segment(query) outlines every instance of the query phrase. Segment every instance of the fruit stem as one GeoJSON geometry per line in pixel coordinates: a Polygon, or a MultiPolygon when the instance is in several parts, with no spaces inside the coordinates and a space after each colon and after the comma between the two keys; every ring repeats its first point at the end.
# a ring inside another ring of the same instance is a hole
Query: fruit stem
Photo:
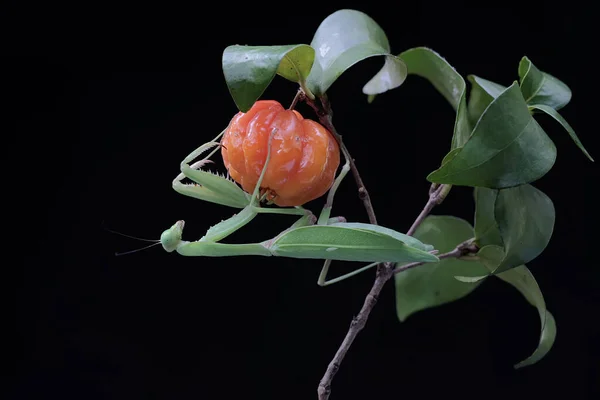
{"type": "Polygon", "coordinates": [[[291,104],[288,109],[289,110],[294,110],[299,100],[302,96],[303,95],[303,91],[302,88],[299,88],[291,104]]]}

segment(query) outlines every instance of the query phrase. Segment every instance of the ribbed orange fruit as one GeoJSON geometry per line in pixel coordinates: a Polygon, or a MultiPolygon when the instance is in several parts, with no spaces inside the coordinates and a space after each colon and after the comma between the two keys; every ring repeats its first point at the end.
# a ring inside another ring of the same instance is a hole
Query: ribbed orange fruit
{"type": "Polygon", "coordinates": [[[223,161],[232,179],[242,186],[246,192],[252,193],[263,169],[267,154],[269,135],[276,129],[271,145],[271,158],[261,185],[261,194],[267,193],[267,198],[280,206],[299,206],[324,195],[332,185],[340,162],[340,150],[337,142],[330,132],[317,122],[303,118],[299,112],[285,109],[279,102],[272,100],[261,100],[254,103],[252,108],[245,113],[239,112],[232,119],[221,140],[223,161]]]}

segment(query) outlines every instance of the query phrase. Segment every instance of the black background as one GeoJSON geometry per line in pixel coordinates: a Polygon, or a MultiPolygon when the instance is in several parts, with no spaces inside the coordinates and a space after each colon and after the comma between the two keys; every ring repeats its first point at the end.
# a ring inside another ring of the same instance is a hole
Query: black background
{"type": "MultiPolygon", "coordinates": [[[[15,300],[16,340],[5,343],[17,354],[9,376],[12,399],[197,399],[206,398],[315,399],[317,384],[373,282],[372,271],[324,289],[316,285],[320,262],[248,257],[222,259],[186,258],[155,248],[118,258],[113,255],[145,244],[109,233],[105,228],[153,239],[178,219],[186,219],[185,239],[198,239],[209,226],[233,214],[233,210],[181,196],[170,188],[181,158],[216,135],[237,111],[220,72],[222,51],[227,45],[309,43],[320,22],[338,8],[355,8],[370,14],[385,30],[395,54],[414,46],[429,46],[446,58],[464,76],[471,73],[507,85],[516,79],[519,59],[525,54],[540,68],[564,80],[573,90],[573,101],[562,111],[593,156],[600,157],[594,96],[597,85],[592,35],[596,27],[589,10],[571,1],[558,6],[497,3],[489,6],[469,4],[331,3],[215,3],[194,5],[86,2],[82,5],[52,2],[44,5],[21,3],[7,6],[3,28],[3,123],[6,209],[5,273],[17,272],[14,285],[7,281],[15,300]]],[[[334,381],[332,399],[463,398],[543,398],[550,395],[587,400],[599,394],[598,262],[595,257],[598,168],[588,161],[559,126],[545,116],[537,119],[559,147],[555,167],[535,184],[554,200],[557,216],[554,235],[547,250],[529,266],[537,278],[559,327],[554,349],[539,364],[517,371],[511,366],[533,352],[539,336],[539,317],[514,288],[491,279],[465,299],[413,315],[402,325],[395,316],[393,285],[387,285],[366,327],[355,342],[334,381]]],[[[360,88],[380,68],[382,59],[374,58],[353,66],[334,84],[329,93],[335,113],[334,121],[358,163],[381,224],[405,232],[427,200],[427,175],[448,151],[454,117],[451,107],[426,81],[412,77],[400,88],[382,95],[369,106],[360,88]]],[[[291,218],[261,216],[231,238],[231,242],[264,241],[291,223],[291,218]]],[[[343,181],[333,213],[355,221],[367,221],[352,180],[343,181]]],[[[434,214],[451,214],[471,220],[474,212],[470,189],[457,187],[434,214]]],[[[277,77],[264,96],[289,104],[295,94],[295,85],[277,77]]],[[[353,265],[338,263],[333,273],[347,270],[353,265]]],[[[322,203],[319,199],[308,206],[316,211],[322,203]]],[[[302,104],[298,109],[310,117],[311,111],[302,104]]]]}

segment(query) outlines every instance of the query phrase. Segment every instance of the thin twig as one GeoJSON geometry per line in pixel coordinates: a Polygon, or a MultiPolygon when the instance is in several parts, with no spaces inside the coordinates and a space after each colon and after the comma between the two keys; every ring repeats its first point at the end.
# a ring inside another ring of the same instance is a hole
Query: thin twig
{"type": "MultiPolygon", "coordinates": [[[[424,262],[415,262],[394,268],[382,268],[377,270],[376,279],[359,313],[352,321],[349,329],[343,341],[329,365],[318,387],[318,400],[327,400],[331,392],[331,383],[350,347],[360,331],[364,328],[371,312],[374,307],[381,292],[386,282],[397,273],[425,264],[424,262]]],[[[451,251],[438,256],[439,259],[454,258],[458,258],[477,251],[477,247],[472,242],[472,238],[458,245],[458,246],[451,251]]]]}
{"type": "Polygon", "coordinates": [[[378,299],[379,295],[385,284],[393,275],[393,270],[390,268],[378,268],[376,274],[376,279],[369,293],[366,297],[363,305],[358,315],[353,318],[348,331],[338,350],[330,363],[318,387],[318,400],[327,400],[331,392],[331,383],[334,376],[337,372],[341,363],[359,332],[364,328],[370,314],[378,299]]]}
{"type": "Polygon", "coordinates": [[[313,108],[319,119],[319,122],[328,130],[333,134],[337,141],[343,154],[348,160],[350,164],[350,168],[356,183],[359,197],[362,201],[368,216],[369,222],[372,224],[377,225],[377,219],[375,213],[369,194],[357,168],[355,162],[343,141],[341,136],[337,131],[332,122],[333,112],[326,96],[319,97],[321,103],[321,107],[314,101],[309,99],[305,96],[303,96],[303,100],[313,108]]]}
{"type": "MultiPolygon", "coordinates": [[[[456,248],[448,252],[437,256],[440,260],[448,258],[457,258],[465,256],[471,253],[476,253],[478,250],[477,246],[473,244],[472,239],[470,239],[456,246],[456,248]]],[[[407,264],[396,267],[393,271],[393,275],[421,265],[426,264],[423,262],[415,262],[407,264]]]]}
{"type": "Polygon", "coordinates": [[[423,221],[430,213],[433,208],[441,203],[449,192],[449,186],[445,185],[432,184],[429,193],[429,198],[425,206],[409,230],[408,229],[407,235],[412,236],[423,221]]]}
{"type": "MultiPolygon", "coordinates": [[[[377,266],[376,277],[372,287],[365,299],[364,303],[359,313],[352,321],[348,331],[339,348],[335,354],[318,386],[318,400],[327,400],[331,392],[331,383],[339,368],[341,363],[358,334],[364,327],[372,310],[375,305],[380,294],[387,281],[395,274],[394,263],[382,263],[377,266]]],[[[319,97],[320,105],[314,100],[301,93],[299,98],[311,106],[317,115],[321,124],[333,134],[337,141],[343,154],[349,162],[352,173],[358,189],[359,198],[362,199],[370,224],[377,225],[377,220],[370,197],[354,161],[342,140],[341,136],[337,131],[332,122],[333,113],[329,101],[325,95],[319,97]]],[[[442,185],[431,191],[429,201],[411,228],[412,234],[428,214],[434,206],[442,202],[450,187],[442,185]]],[[[442,255],[440,257],[450,257],[454,254],[442,255]]]]}

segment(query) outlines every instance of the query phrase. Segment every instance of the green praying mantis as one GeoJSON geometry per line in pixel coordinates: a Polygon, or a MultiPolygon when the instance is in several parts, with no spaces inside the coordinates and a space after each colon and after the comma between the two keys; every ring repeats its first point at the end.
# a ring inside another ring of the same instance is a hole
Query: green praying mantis
{"type": "Polygon", "coordinates": [[[349,159],[345,156],[345,163],[328,192],[326,202],[318,218],[310,211],[301,206],[291,207],[263,207],[265,198],[260,196],[260,187],[271,157],[271,142],[276,129],[270,134],[265,162],[253,193],[247,193],[229,178],[202,169],[207,163],[213,163],[210,159],[220,148],[219,140],[226,130],[191,153],[180,163],[180,172],[171,185],[178,193],[205,201],[242,210],[209,228],[199,240],[189,241],[182,240],[184,220],[179,220],[161,234],[160,243],[167,252],[175,252],[184,256],[224,257],[229,256],[271,256],[325,260],[317,283],[322,286],[335,283],[369,269],[382,262],[438,262],[433,246],[424,243],[412,237],[381,226],[363,223],[349,223],[342,217],[330,217],[333,201],[337,189],[350,169],[349,159]],[[300,216],[297,221],[273,238],[261,242],[240,244],[230,244],[220,242],[246,225],[260,214],[266,213],[300,216]],[[326,277],[332,260],[368,262],[368,265],[328,281],[326,277]],[[194,163],[197,158],[212,149],[207,155],[194,163]],[[193,183],[182,183],[185,178],[193,183]]]}

